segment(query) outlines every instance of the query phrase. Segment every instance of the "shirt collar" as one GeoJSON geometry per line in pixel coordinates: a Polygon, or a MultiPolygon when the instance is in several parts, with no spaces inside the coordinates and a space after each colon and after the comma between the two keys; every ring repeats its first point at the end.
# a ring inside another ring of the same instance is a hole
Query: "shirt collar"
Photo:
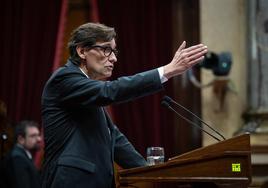
{"type": "Polygon", "coordinates": [[[82,70],[79,66],[79,68],[86,77],[89,78],[89,77],[83,70],[83,68],[82,70]]]}

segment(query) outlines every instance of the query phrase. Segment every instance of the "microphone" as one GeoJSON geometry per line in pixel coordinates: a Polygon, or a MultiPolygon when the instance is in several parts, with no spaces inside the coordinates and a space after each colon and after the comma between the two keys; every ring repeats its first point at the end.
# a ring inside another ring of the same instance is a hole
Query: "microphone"
{"type": "Polygon", "coordinates": [[[204,129],[198,124],[197,124],[185,117],[179,113],[173,108],[171,107],[170,103],[171,103],[175,104],[195,117],[199,120],[209,128],[222,138],[224,139],[222,140],[226,140],[225,137],[216,130],[206,123],[199,117],[189,110],[183,106],[179,104],[170,98],[171,97],[166,96],[164,97],[163,98],[161,104],[177,114],[179,116],[192,125],[193,125],[198,128],[202,131],[209,135],[218,141],[223,141],[220,139],[208,132],[204,129]]]}
{"type": "Polygon", "coordinates": [[[205,122],[202,119],[192,112],[185,107],[175,101],[169,97],[168,96],[164,96],[163,99],[165,101],[169,104],[172,103],[180,107],[184,110],[186,111],[195,117],[208,127],[210,129],[216,133],[218,135],[224,140],[226,140],[226,138],[220,133],[215,129],[213,128],[205,122]]]}

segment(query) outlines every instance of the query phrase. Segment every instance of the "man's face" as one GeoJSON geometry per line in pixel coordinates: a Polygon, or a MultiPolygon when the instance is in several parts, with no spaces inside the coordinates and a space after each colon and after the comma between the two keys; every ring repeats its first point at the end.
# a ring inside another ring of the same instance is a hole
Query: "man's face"
{"type": "Polygon", "coordinates": [[[37,127],[27,127],[26,129],[26,133],[24,138],[20,138],[20,144],[23,145],[24,148],[30,151],[35,151],[39,150],[41,146],[40,143],[41,145],[41,140],[40,133],[37,127]]]}
{"type": "Polygon", "coordinates": [[[114,64],[117,60],[115,52],[116,48],[116,44],[114,39],[108,42],[97,42],[92,48],[84,50],[84,57],[82,58],[86,61],[84,61],[84,65],[90,78],[98,80],[102,80],[111,77],[114,66],[114,64]]]}

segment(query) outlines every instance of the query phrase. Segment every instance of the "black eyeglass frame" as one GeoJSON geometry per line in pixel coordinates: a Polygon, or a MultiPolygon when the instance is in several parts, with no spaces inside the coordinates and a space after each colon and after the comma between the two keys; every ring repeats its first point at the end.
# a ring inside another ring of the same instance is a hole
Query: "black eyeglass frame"
{"type": "Polygon", "coordinates": [[[114,56],[118,56],[119,51],[116,49],[111,48],[113,47],[108,46],[94,45],[93,45],[88,48],[90,49],[99,48],[103,50],[104,54],[104,56],[109,57],[112,53],[112,52],[116,55],[114,56]]]}

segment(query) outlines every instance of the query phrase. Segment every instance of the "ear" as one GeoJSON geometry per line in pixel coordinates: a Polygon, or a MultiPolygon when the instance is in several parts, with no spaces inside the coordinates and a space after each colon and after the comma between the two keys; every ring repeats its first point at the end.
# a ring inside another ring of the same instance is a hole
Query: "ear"
{"type": "Polygon", "coordinates": [[[78,54],[81,59],[85,60],[86,56],[85,55],[85,51],[83,47],[79,46],[77,46],[76,49],[77,54],[78,54]]]}
{"type": "Polygon", "coordinates": [[[23,136],[19,135],[17,139],[17,142],[22,145],[25,143],[25,138],[23,136]]]}

